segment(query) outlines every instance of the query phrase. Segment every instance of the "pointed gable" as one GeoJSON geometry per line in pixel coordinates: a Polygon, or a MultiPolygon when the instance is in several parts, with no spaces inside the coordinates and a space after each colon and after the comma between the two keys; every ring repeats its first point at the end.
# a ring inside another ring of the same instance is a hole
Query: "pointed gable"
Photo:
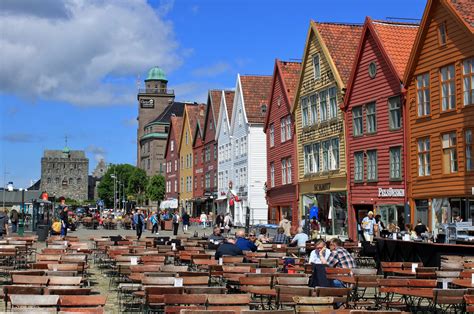
{"type": "Polygon", "coordinates": [[[362,26],[358,24],[323,23],[317,22],[312,22],[320,35],[324,45],[325,45],[343,83],[347,84],[351,71],[353,62],[358,46],[362,30],[362,26]]]}
{"type": "Polygon", "coordinates": [[[404,23],[399,23],[375,20],[371,22],[380,42],[397,72],[400,79],[403,79],[404,72],[410,56],[411,49],[413,46],[418,29],[418,24],[404,23]]]}
{"type": "Polygon", "coordinates": [[[207,142],[209,141],[208,137],[208,133],[209,129],[208,123],[212,120],[212,128],[214,131],[217,127],[217,120],[219,116],[220,107],[222,95],[222,90],[209,90],[208,95],[208,100],[207,107],[204,120],[203,131],[203,141],[207,142]]]}
{"type": "Polygon", "coordinates": [[[470,27],[471,31],[472,32],[474,28],[474,9],[473,11],[474,4],[473,0],[448,0],[447,2],[450,6],[454,8],[454,9],[460,17],[464,20],[468,27],[470,27]]]}
{"type": "Polygon", "coordinates": [[[172,139],[176,140],[175,147],[179,147],[180,142],[180,138],[183,122],[183,117],[171,116],[170,121],[170,128],[166,144],[164,158],[167,158],[167,154],[170,140],[172,139]]]}
{"type": "Polygon", "coordinates": [[[227,110],[227,116],[229,120],[232,114],[233,106],[233,104],[235,95],[235,91],[224,91],[224,97],[227,110]]]}
{"type": "Polygon", "coordinates": [[[205,130],[204,128],[205,120],[206,114],[205,116],[206,110],[206,105],[200,103],[197,107],[196,115],[194,125],[194,130],[191,126],[192,130],[193,138],[193,146],[197,144],[196,140],[199,138],[202,140],[204,139],[204,134],[205,130]]]}
{"type": "Polygon", "coordinates": [[[241,90],[243,98],[246,115],[248,123],[258,123],[263,124],[265,120],[266,114],[267,109],[269,104],[269,97],[272,79],[272,76],[240,76],[241,90]],[[262,106],[266,106],[265,110],[262,110],[262,106]]]}

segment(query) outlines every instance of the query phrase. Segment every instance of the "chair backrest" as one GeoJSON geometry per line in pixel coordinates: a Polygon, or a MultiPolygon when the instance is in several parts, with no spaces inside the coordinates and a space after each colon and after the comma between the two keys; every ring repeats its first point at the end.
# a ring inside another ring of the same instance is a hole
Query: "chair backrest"
{"type": "Polygon", "coordinates": [[[378,280],[382,278],[382,276],[372,275],[355,275],[354,278],[355,278],[355,282],[357,287],[361,287],[365,288],[370,287],[379,287],[379,285],[378,280]]]}
{"type": "Polygon", "coordinates": [[[174,286],[175,281],[175,277],[154,277],[146,276],[142,278],[142,283],[144,286],[151,285],[157,285],[170,286],[174,286]]]}
{"type": "Polygon", "coordinates": [[[19,284],[38,285],[45,286],[49,283],[49,278],[46,276],[38,276],[18,275],[12,275],[12,283],[15,284],[19,284]]]}
{"type": "Polygon", "coordinates": [[[377,269],[373,268],[352,268],[351,271],[353,275],[376,275],[377,273],[377,269]]]}
{"type": "Polygon", "coordinates": [[[48,270],[57,271],[77,271],[81,269],[77,264],[72,263],[70,264],[48,264],[47,266],[48,270]]]}
{"type": "Polygon", "coordinates": [[[243,256],[223,256],[222,259],[223,259],[223,263],[226,264],[242,263],[244,258],[243,256]]]}
{"type": "Polygon", "coordinates": [[[274,268],[279,266],[279,259],[277,258],[262,258],[258,259],[258,264],[260,268],[274,268]]]}
{"type": "Polygon", "coordinates": [[[272,277],[268,275],[261,277],[241,277],[239,278],[239,282],[241,286],[271,286],[272,281],[272,277]]]}
{"type": "Polygon", "coordinates": [[[251,272],[251,267],[249,266],[223,266],[223,271],[227,273],[246,273],[251,272]]]}
{"type": "Polygon", "coordinates": [[[434,300],[435,304],[460,304],[464,302],[464,296],[467,292],[467,289],[433,289],[434,300]]]}
{"type": "Polygon", "coordinates": [[[40,295],[44,294],[44,287],[24,286],[6,285],[8,286],[3,286],[3,289],[5,298],[12,294],[17,294],[36,295],[40,295]]]}
{"type": "Polygon", "coordinates": [[[276,301],[278,305],[279,304],[283,302],[293,302],[293,297],[296,296],[312,296],[314,289],[310,287],[296,286],[286,286],[276,285],[275,288],[277,295],[276,301]]]}
{"type": "Polygon", "coordinates": [[[297,278],[291,277],[277,277],[276,279],[276,283],[277,285],[296,286],[308,286],[309,280],[309,278],[307,277],[295,277],[297,278]]]}
{"type": "Polygon", "coordinates": [[[184,266],[168,265],[163,265],[161,271],[163,272],[167,272],[176,273],[182,271],[186,271],[188,270],[188,266],[184,266]]]}
{"type": "Polygon", "coordinates": [[[140,258],[143,263],[146,264],[162,264],[166,261],[165,260],[166,257],[162,255],[145,255],[147,256],[143,256],[140,258]]]}
{"type": "Polygon", "coordinates": [[[82,279],[81,277],[75,277],[53,276],[49,278],[48,286],[59,286],[63,285],[70,286],[80,286],[82,279]]]}
{"type": "Polygon", "coordinates": [[[208,298],[208,305],[249,305],[251,299],[249,294],[225,294],[223,295],[216,295],[208,298]]]}
{"type": "Polygon", "coordinates": [[[107,298],[107,297],[103,295],[83,295],[79,296],[73,295],[64,295],[59,297],[59,305],[62,306],[86,307],[102,306],[106,306],[105,305],[107,298]]]}
{"type": "Polygon", "coordinates": [[[47,288],[48,294],[53,295],[90,295],[91,293],[91,288],[69,288],[71,287],[64,288],[58,287],[60,288],[47,288]]]}
{"type": "Polygon", "coordinates": [[[198,285],[202,285],[207,286],[209,282],[209,277],[207,276],[185,276],[187,277],[182,277],[183,281],[183,285],[187,286],[198,285]]]}
{"type": "Polygon", "coordinates": [[[212,295],[217,294],[226,294],[228,288],[224,287],[217,287],[219,286],[214,287],[210,287],[192,286],[187,286],[189,287],[184,287],[184,292],[188,294],[208,294],[212,295]]]}
{"type": "Polygon", "coordinates": [[[175,294],[183,294],[185,288],[181,287],[176,287],[172,286],[168,287],[159,286],[159,287],[150,286],[146,286],[144,287],[145,295],[156,295],[175,294]]]}
{"type": "Polygon", "coordinates": [[[423,267],[423,263],[421,262],[402,262],[402,265],[403,269],[410,269],[411,271],[413,263],[414,264],[417,264],[419,268],[420,267],[423,267]]]}
{"type": "Polygon", "coordinates": [[[426,279],[408,279],[408,287],[412,288],[434,288],[437,286],[437,282],[436,280],[426,279]]]}
{"type": "Polygon", "coordinates": [[[416,278],[423,279],[435,279],[437,278],[436,271],[439,269],[436,267],[417,267],[415,270],[416,274],[416,278]]]}
{"type": "Polygon", "coordinates": [[[397,268],[401,269],[403,267],[403,263],[401,262],[381,262],[382,271],[385,268],[397,268]]]}
{"type": "Polygon", "coordinates": [[[164,295],[164,301],[165,305],[187,304],[192,305],[201,305],[206,304],[206,303],[208,299],[208,295],[206,294],[168,294],[164,295]]]}

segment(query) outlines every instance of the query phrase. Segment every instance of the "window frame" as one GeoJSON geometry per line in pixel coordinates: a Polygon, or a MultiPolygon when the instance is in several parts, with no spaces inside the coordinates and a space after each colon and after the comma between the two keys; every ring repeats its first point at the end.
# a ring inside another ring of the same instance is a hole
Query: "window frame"
{"type": "Polygon", "coordinates": [[[470,172],[474,171],[474,147],[473,138],[474,128],[471,128],[463,130],[464,140],[465,166],[465,170],[466,172],[470,172]],[[470,140],[468,143],[468,131],[470,134],[470,140]]]}
{"type": "Polygon", "coordinates": [[[416,92],[417,116],[419,118],[425,118],[431,116],[431,91],[430,86],[431,82],[430,73],[429,71],[417,75],[415,84],[416,92]],[[420,92],[421,92],[423,103],[420,107],[420,92]],[[425,86],[425,80],[426,76],[428,80],[425,86]],[[419,81],[420,77],[422,79],[420,87],[419,81]],[[422,108],[422,113],[420,113],[420,108],[422,108]],[[426,97],[428,97],[428,101],[426,101],[426,97]]]}
{"type": "Polygon", "coordinates": [[[319,117],[321,122],[324,122],[329,120],[328,103],[328,96],[329,92],[328,89],[324,89],[326,90],[321,90],[319,93],[319,117]],[[323,107],[324,105],[324,109],[323,107]]]}
{"type": "Polygon", "coordinates": [[[269,135],[269,143],[270,147],[274,147],[275,146],[274,135],[274,125],[272,122],[269,127],[270,128],[269,135]]]}
{"type": "Polygon", "coordinates": [[[456,131],[446,132],[441,134],[441,139],[442,161],[442,168],[443,174],[455,174],[459,172],[459,155],[457,147],[458,145],[458,137],[456,131]],[[447,142],[448,146],[446,147],[444,146],[445,142],[445,136],[447,136],[447,142]],[[449,163],[449,171],[446,167],[446,163],[449,163]],[[446,161],[445,159],[447,155],[449,159],[446,161]],[[454,143],[452,142],[454,138],[454,143]]]}
{"type": "Polygon", "coordinates": [[[364,182],[364,151],[356,151],[358,152],[354,152],[354,182],[356,183],[360,183],[364,182]],[[361,162],[358,166],[358,159],[361,162]],[[357,175],[360,174],[360,176],[357,175]]]}
{"type": "Polygon", "coordinates": [[[351,112],[352,112],[353,132],[353,137],[356,137],[363,136],[364,132],[363,121],[363,105],[353,106],[351,112]],[[360,128],[359,133],[356,133],[357,128],[356,127],[356,122],[359,121],[360,118],[360,128]],[[356,111],[357,110],[361,110],[359,111],[357,116],[355,115],[356,111]]]}
{"type": "Polygon", "coordinates": [[[282,158],[284,159],[281,159],[281,183],[282,185],[286,185],[287,184],[286,179],[287,174],[286,173],[286,158],[282,158]]]}
{"type": "Polygon", "coordinates": [[[464,59],[462,63],[462,96],[463,106],[467,106],[472,105],[474,104],[474,87],[473,89],[469,88],[468,99],[468,103],[466,103],[466,79],[468,79],[468,83],[470,87],[474,86],[474,57],[464,59]],[[466,73],[465,71],[467,62],[471,63],[470,64],[470,72],[466,73]],[[470,97],[470,102],[469,100],[470,97]]]}
{"type": "Polygon", "coordinates": [[[378,151],[375,149],[371,149],[366,151],[367,157],[367,172],[366,177],[367,175],[367,182],[377,182],[378,180],[378,151]],[[372,152],[374,154],[375,158],[374,160],[371,160],[371,156],[372,152]],[[373,168],[374,173],[372,178],[371,174],[372,176],[372,169],[370,168],[373,168]],[[372,162],[374,162],[374,165],[372,165],[372,162]]]}
{"type": "Polygon", "coordinates": [[[280,133],[281,139],[280,137],[280,142],[283,143],[287,140],[286,137],[286,117],[280,119],[280,133]]]}
{"type": "Polygon", "coordinates": [[[438,25],[437,31],[438,35],[438,42],[439,46],[446,46],[447,44],[447,31],[446,22],[444,21],[438,25]]]}
{"type": "Polygon", "coordinates": [[[316,53],[312,58],[313,66],[313,76],[315,81],[320,79],[321,77],[321,66],[320,57],[320,53],[316,53]],[[317,59],[317,64],[315,63],[315,59],[317,59]]]}
{"type": "Polygon", "coordinates": [[[388,98],[387,103],[388,103],[389,125],[389,130],[393,131],[402,129],[403,123],[403,117],[402,110],[401,97],[402,96],[398,95],[397,96],[393,96],[388,98]],[[394,112],[398,112],[399,126],[394,126],[394,122],[392,118],[392,113],[394,112]],[[393,99],[398,99],[398,107],[393,107],[391,100],[395,100],[393,99]]]}
{"type": "Polygon", "coordinates": [[[270,187],[275,187],[275,171],[274,162],[271,162],[270,165],[270,187]]]}
{"type": "Polygon", "coordinates": [[[336,87],[331,87],[328,89],[329,107],[329,120],[336,119],[337,119],[338,112],[337,99],[337,91],[336,87]],[[333,94],[330,93],[333,92],[333,94]],[[334,113],[333,111],[334,108],[334,113]]]}
{"type": "Polygon", "coordinates": [[[309,102],[309,98],[305,96],[306,97],[301,97],[301,101],[300,99],[301,105],[302,123],[302,127],[306,127],[310,125],[311,124],[309,112],[309,105],[308,107],[309,102]],[[305,114],[306,112],[306,116],[305,114]]]}
{"type": "Polygon", "coordinates": [[[376,102],[374,101],[369,103],[365,104],[365,108],[366,126],[366,134],[376,134],[377,132],[377,111],[376,102]],[[373,119],[373,130],[370,130],[369,127],[372,124],[368,122],[370,121],[368,120],[373,119]],[[369,108],[373,108],[373,112],[369,112],[369,108]]]}
{"type": "Polygon", "coordinates": [[[313,125],[318,123],[318,108],[319,104],[318,103],[319,95],[318,93],[314,93],[308,97],[309,111],[308,109],[310,116],[310,124],[312,124],[313,125]]]}
{"type": "Polygon", "coordinates": [[[402,181],[403,177],[403,172],[402,153],[402,146],[394,146],[389,148],[389,181],[402,181]],[[396,157],[394,153],[394,152],[398,151],[398,164],[394,163],[394,157],[396,157]],[[394,175],[397,171],[397,167],[398,165],[398,170],[399,176],[394,176],[394,175]]]}
{"type": "Polygon", "coordinates": [[[291,157],[288,157],[286,162],[287,170],[287,184],[292,184],[292,164],[291,157]]]}
{"type": "Polygon", "coordinates": [[[292,132],[291,114],[286,117],[286,134],[287,140],[291,140],[293,135],[292,132]]]}
{"type": "Polygon", "coordinates": [[[417,139],[417,151],[418,177],[427,177],[431,176],[431,139],[428,135],[428,137],[422,137],[417,139]],[[422,149],[424,150],[420,150],[420,144],[422,144],[422,149]],[[423,172],[421,175],[421,170],[423,170],[423,172]],[[422,163],[419,161],[423,161],[422,163]]]}
{"type": "Polygon", "coordinates": [[[456,73],[455,65],[456,64],[452,63],[445,66],[439,68],[439,73],[440,95],[441,97],[440,102],[441,112],[448,112],[452,111],[456,109],[456,83],[455,85],[456,73]],[[443,70],[446,70],[447,79],[443,81],[443,70]],[[448,95],[445,95],[444,86],[447,85],[448,95]]]}

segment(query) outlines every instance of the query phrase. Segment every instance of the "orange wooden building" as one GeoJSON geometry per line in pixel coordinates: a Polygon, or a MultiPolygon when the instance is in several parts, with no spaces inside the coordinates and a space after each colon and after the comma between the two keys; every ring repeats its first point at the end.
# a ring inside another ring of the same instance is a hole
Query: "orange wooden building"
{"type": "Polygon", "coordinates": [[[403,81],[407,91],[406,104],[408,111],[408,150],[409,156],[408,173],[409,177],[408,192],[412,224],[419,219],[436,232],[443,223],[452,222],[456,216],[461,216],[466,222],[474,213],[474,164],[473,160],[474,106],[474,17],[472,0],[429,0],[427,4],[405,73],[403,81]]]}

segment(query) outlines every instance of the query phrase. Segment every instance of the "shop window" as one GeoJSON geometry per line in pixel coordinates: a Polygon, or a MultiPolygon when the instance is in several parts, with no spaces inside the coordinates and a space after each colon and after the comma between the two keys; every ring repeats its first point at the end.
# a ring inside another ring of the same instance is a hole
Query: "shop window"
{"type": "Polygon", "coordinates": [[[394,147],[390,148],[390,180],[400,180],[402,179],[401,170],[401,164],[402,166],[401,159],[401,147],[394,147]]]}
{"type": "Polygon", "coordinates": [[[465,106],[467,105],[474,104],[474,58],[469,58],[471,59],[464,60],[463,63],[463,102],[465,106]]]}
{"type": "Polygon", "coordinates": [[[352,111],[353,119],[353,134],[354,136],[358,136],[362,135],[363,131],[362,109],[362,106],[356,106],[358,107],[353,107],[352,111]]]}
{"type": "Polygon", "coordinates": [[[451,110],[455,108],[455,71],[454,64],[452,64],[447,66],[440,69],[441,89],[442,107],[442,111],[451,110]]]}
{"type": "Polygon", "coordinates": [[[390,130],[395,130],[400,129],[402,125],[401,114],[401,105],[400,98],[401,97],[397,96],[396,97],[392,97],[388,99],[389,111],[389,126],[390,130]]]}
{"type": "Polygon", "coordinates": [[[429,176],[431,171],[430,156],[430,138],[428,137],[426,138],[422,138],[418,140],[418,175],[421,176],[429,176]]]}
{"type": "Polygon", "coordinates": [[[422,199],[420,200],[415,200],[415,223],[419,222],[417,221],[419,220],[429,228],[430,228],[430,224],[428,222],[428,215],[429,203],[427,199],[422,199]]]}
{"type": "Polygon", "coordinates": [[[310,219],[315,216],[319,222],[321,227],[320,230],[321,234],[336,235],[344,235],[346,227],[345,225],[347,209],[347,198],[345,193],[336,192],[336,193],[306,194],[302,196],[303,215],[308,214],[310,219]]]}
{"type": "Polygon", "coordinates": [[[442,135],[442,139],[443,161],[443,169],[444,173],[457,173],[458,169],[457,151],[456,146],[457,142],[456,137],[456,132],[447,133],[442,135]]]}
{"type": "Polygon", "coordinates": [[[473,133],[471,129],[465,131],[465,138],[466,158],[466,171],[470,171],[474,170],[473,155],[473,146],[472,133],[473,133]]]}
{"type": "Polygon", "coordinates": [[[418,117],[422,117],[430,114],[430,90],[429,73],[425,73],[417,76],[417,81],[416,85],[417,93],[418,117]]]}

